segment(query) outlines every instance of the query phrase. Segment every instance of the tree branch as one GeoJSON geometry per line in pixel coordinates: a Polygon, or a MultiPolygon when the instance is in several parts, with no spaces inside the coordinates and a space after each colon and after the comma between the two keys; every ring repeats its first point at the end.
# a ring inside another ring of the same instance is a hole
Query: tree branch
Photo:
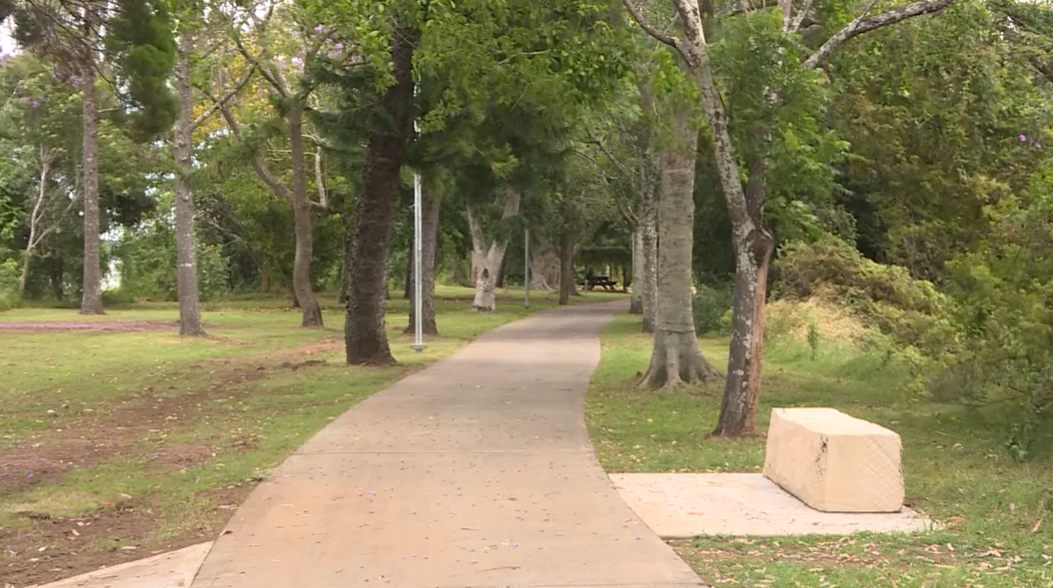
{"type": "Polygon", "coordinates": [[[213,104],[192,121],[189,127],[191,132],[199,126],[213,114],[228,103],[238,93],[247,85],[256,69],[256,65],[252,65],[241,81],[231,90],[218,100],[213,101],[213,104]]]}
{"type": "Polygon", "coordinates": [[[322,163],[322,154],[320,146],[317,146],[314,156],[315,177],[319,198],[318,202],[308,200],[310,204],[323,210],[328,208],[328,196],[325,184],[322,163]]]}
{"type": "Polygon", "coordinates": [[[678,52],[682,52],[676,39],[659,31],[651,24],[643,13],[639,6],[635,4],[634,0],[623,0],[623,4],[634,20],[644,31],[657,40],[671,47],[675,48],[678,52]]]}
{"type": "Polygon", "coordinates": [[[824,66],[832,53],[847,41],[855,36],[893,24],[912,17],[939,12],[954,2],[954,0],[929,0],[904,5],[879,15],[870,17],[865,16],[874,3],[873,0],[868,6],[867,10],[825,42],[819,49],[804,62],[805,67],[811,69],[824,66]]]}
{"type": "MultiPolygon", "coordinates": [[[[250,158],[250,163],[254,171],[261,180],[271,189],[273,193],[290,202],[294,199],[291,189],[275,177],[268,168],[261,154],[255,151],[250,158]]],[[[233,113],[230,109],[229,104],[218,101],[208,90],[199,86],[200,90],[213,102],[220,105],[219,110],[232,134],[240,141],[245,142],[241,127],[233,113]]]]}

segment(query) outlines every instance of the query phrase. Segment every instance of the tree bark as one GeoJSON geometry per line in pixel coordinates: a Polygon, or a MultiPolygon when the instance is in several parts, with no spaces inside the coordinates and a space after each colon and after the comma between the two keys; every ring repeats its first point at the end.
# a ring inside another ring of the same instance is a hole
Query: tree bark
{"type": "Polygon", "coordinates": [[[295,231],[295,250],[293,276],[293,287],[302,312],[302,321],[301,326],[306,328],[323,327],[323,319],[320,307],[316,299],[311,282],[311,264],[313,256],[313,225],[311,215],[311,204],[307,194],[307,170],[303,140],[303,108],[301,104],[295,104],[288,112],[290,155],[292,162],[292,203],[295,231]]]}
{"type": "Polygon", "coordinates": [[[82,300],[80,315],[104,315],[101,286],[100,223],[98,169],[98,106],[97,101],[94,57],[90,53],[85,56],[86,63],[82,70],[83,155],[82,153],[84,231],[83,277],[82,300]]]}
{"type": "Polygon", "coordinates": [[[175,169],[174,183],[177,260],[177,286],[180,322],[180,335],[198,337],[206,334],[201,321],[196,255],[195,208],[190,183],[190,176],[192,172],[192,143],[193,127],[192,120],[193,98],[189,67],[189,54],[192,49],[190,35],[185,32],[180,35],[175,77],[179,102],[179,110],[174,129],[173,145],[175,169]]]}
{"type": "MultiPolygon", "coordinates": [[[[658,278],[658,193],[660,180],[653,149],[648,147],[645,157],[640,208],[638,218],[640,237],[640,250],[641,263],[640,274],[634,277],[634,281],[642,291],[643,314],[642,329],[644,333],[654,333],[658,318],[659,295],[658,278]]],[[[692,187],[694,179],[692,175],[691,182],[692,187]]],[[[693,193],[691,203],[693,207],[693,193]]]]}
{"type": "Polygon", "coordinates": [[[351,247],[351,268],[354,278],[350,280],[345,325],[346,357],[348,364],[395,364],[385,330],[385,297],[387,289],[388,258],[398,196],[400,171],[404,157],[404,149],[410,134],[413,115],[411,101],[414,84],[412,73],[413,50],[420,32],[402,27],[396,22],[392,36],[391,54],[394,83],[382,93],[378,106],[391,123],[384,128],[375,128],[369,132],[362,193],[358,201],[351,247]]]}
{"type": "Polygon", "coordinates": [[[755,228],[752,233],[734,232],[733,250],[736,257],[736,272],[733,303],[732,338],[729,350],[728,376],[717,426],[713,435],[738,436],[752,433],[755,429],[762,374],[766,294],[770,260],[774,247],[774,237],[763,227],[763,206],[765,194],[765,161],[761,158],[752,158],[748,163],[749,179],[744,193],[751,223],[755,228]]]}
{"type": "Polygon", "coordinates": [[[560,274],[559,305],[568,305],[570,296],[574,295],[575,285],[574,258],[574,244],[572,236],[568,232],[561,236],[560,243],[560,274]]]}
{"type": "MultiPolygon", "coordinates": [[[[422,200],[422,217],[421,221],[422,239],[421,267],[422,281],[422,333],[430,335],[438,335],[435,313],[434,300],[436,255],[438,231],[441,207],[441,197],[430,189],[427,182],[423,187],[422,200]]],[[[410,299],[409,324],[405,331],[407,333],[415,333],[414,293],[413,272],[410,271],[410,299]]]]}
{"type": "Polygon", "coordinates": [[[64,299],[64,260],[60,257],[50,257],[49,264],[50,268],[49,275],[52,294],[56,301],[60,301],[64,299]]]}
{"type": "Polygon", "coordinates": [[[697,144],[697,132],[690,121],[690,114],[681,108],[673,117],[675,141],[662,152],[661,195],[658,205],[658,224],[662,232],[658,247],[659,264],[662,270],[658,277],[657,323],[650,366],[641,383],[641,387],[662,387],[673,388],[682,384],[708,380],[721,374],[704,358],[699,346],[693,320],[691,283],[694,211],[693,193],[697,144]]]}
{"type": "Polygon", "coordinates": [[[630,314],[643,315],[643,304],[644,290],[643,285],[640,279],[642,275],[643,256],[642,233],[639,222],[637,222],[632,231],[632,271],[633,279],[630,303],[630,314]]]}
{"type": "MultiPolygon", "coordinates": [[[[477,312],[496,312],[496,297],[495,292],[498,274],[503,263],[508,241],[504,237],[495,238],[488,247],[486,237],[478,218],[470,204],[467,211],[473,247],[473,259],[477,269],[476,292],[472,307],[477,312]]],[[[518,216],[521,199],[520,193],[510,185],[506,191],[506,195],[502,221],[518,216]]]]}
{"type": "Polygon", "coordinates": [[[531,248],[530,271],[531,290],[542,290],[549,291],[553,289],[553,284],[559,284],[560,269],[558,253],[550,242],[532,232],[531,237],[532,241],[531,248]]]}

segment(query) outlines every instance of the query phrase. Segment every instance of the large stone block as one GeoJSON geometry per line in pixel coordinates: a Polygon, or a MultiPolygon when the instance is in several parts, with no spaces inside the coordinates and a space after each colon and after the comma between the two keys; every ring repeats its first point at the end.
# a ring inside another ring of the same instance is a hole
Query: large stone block
{"type": "Polygon", "coordinates": [[[904,492],[901,462],[901,441],[898,434],[881,426],[850,416],[830,408],[777,408],[772,411],[770,427],[767,440],[764,475],[811,507],[824,512],[899,512],[903,506],[904,492]]]}

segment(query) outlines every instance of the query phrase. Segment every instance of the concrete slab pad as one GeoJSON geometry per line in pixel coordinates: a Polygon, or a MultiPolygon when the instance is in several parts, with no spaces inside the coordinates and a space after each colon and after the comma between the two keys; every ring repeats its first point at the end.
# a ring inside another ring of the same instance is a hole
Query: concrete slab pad
{"type": "Polygon", "coordinates": [[[190,586],[196,573],[210,550],[212,543],[207,542],[175,551],[102,569],[41,586],[37,588],[185,588],[190,586]]]}
{"type": "Polygon", "coordinates": [[[845,535],[860,532],[915,532],[930,529],[932,524],[930,520],[909,509],[896,513],[867,514],[859,513],[827,513],[814,510],[760,474],[719,473],[715,474],[611,474],[610,479],[626,503],[662,539],[687,539],[702,535],[757,536],[822,535],[845,535]]]}

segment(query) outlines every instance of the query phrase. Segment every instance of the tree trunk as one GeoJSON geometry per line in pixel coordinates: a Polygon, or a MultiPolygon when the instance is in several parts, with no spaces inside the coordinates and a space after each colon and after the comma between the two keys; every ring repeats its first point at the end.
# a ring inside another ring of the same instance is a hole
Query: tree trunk
{"type": "Polygon", "coordinates": [[[179,110],[174,130],[173,147],[175,162],[174,188],[177,259],[177,285],[181,336],[202,336],[206,334],[201,322],[196,256],[195,209],[190,183],[190,176],[192,172],[192,110],[194,105],[189,68],[189,56],[192,40],[187,32],[180,35],[178,60],[175,74],[179,103],[179,110]]]}
{"type": "MultiPolygon", "coordinates": [[[[642,330],[646,333],[654,333],[658,318],[659,297],[658,274],[658,210],[659,198],[657,193],[661,182],[652,150],[648,148],[643,181],[639,219],[641,270],[634,280],[643,292],[643,315],[642,330]]],[[[690,181],[693,188],[693,169],[690,181]]],[[[693,215],[687,219],[693,222],[693,215]]],[[[693,207],[693,193],[691,203],[693,207]]]]}
{"type": "Polygon", "coordinates": [[[690,121],[690,114],[681,109],[674,117],[676,141],[662,153],[661,196],[658,205],[658,224],[662,232],[658,247],[659,264],[662,269],[658,277],[657,325],[650,366],[641,383],[641,387],[672,387],[720,376],[719,372],[705,359],[700,350],[693,321],[691,280],[694,213],[693,191],[697,142],[697,133],[690,121]]]}
{"type": "Polygon", "coordinates": [[[98,169],[98,110],[94,64],[94,57],[86,56],[87,63],[82,70],[82,87],[83,143],[82,164],[83,182],[84,242],[82,303],[80,313],[86,315],[104,315],[101,286],[100,223],[98,169]]]}
{"type": "MultiPolygon", "coordinates": [[[[438,335],[435,313],[434,300],[436,255],[438,231],[441,207],[441,196],[431,190],[429,184],[425,183],[423,187],[421,228],[422,232],[421,257],[422,291],[422,333],[430,335],[438,335]]],[[[409,323],[405,333],[415,333],[415,324],[414,301],[411,295],[411,302],[409,314],[409,323]]],[[[413,272],[410,272],[411,294],[415,293],[414,283],[412,282],[413,272]]]]}
{"type": "Polygon", "coordinates": [[[412,300],[413,289],[414,259],[415,255],[414,246],[412,240],[407,253],[407,260],[404,277],[403,299],[412,300]]]}
{"type": "MultiPolygon", "coordinates": [[[[494,239],[487,249],[486,238],[477,216],[469,204],[468,217],[473,247],[473,259],[477,269],[476,292],[472,307],[477,312],[496,312],[496,299],[495,292],[498,274],[503,263],[508,241],[504,238],[494,239]]],[[[506,191],[506,197],[502,220],[507,220],[518,215],[522,195],[510,185],[506,191]]]]}
{"type": "Polygon", "coordinates": [[[530,262],[530,272],[531,290],[548,291],[553,290],[553,284],[558,284],[560,272],[559,257],[552,244],[543,238],[532,233],[531,255],[530,262]]]}
{"type": "Polygon", "coordinates": [[[729,351],[728,377],[715,435],[736,436],[752,433],[755,429],[762,375],[766,293],[770,259],[774,248],[774,240],[769,232],[763,228],[763,205],[765,194],[765,161],[760,158],[752,158],[748,164],[749,178],[745,192],[750,218],[756,230],[751,233],[734,233],[733,249],[736,257],[736,271],[733,306],[732,336],[729,351]]]}
{"type": "Polygon", "coordinates": [[[412,72],[414,47],[419,36],[419,31],[405,29],[396,22],[392,36],[391,54],[394,83],[382,93],[378,106],[391,123],[383,128],[377,127],[369,132],[362,193],[358,201],[351,247],[351,267],[354,278],[350,282],[345,324],[346,359],[349,364],[394,364],[385,329],[385,301],[389,255],[398,196],[400,173],[413,116],[411,101],[414,85],[412,72]]]}
{"type": "Polygon", "coordinates": [[[643,262],[642,247],[642,231],[638,222],[632,231],[632,259],[633,279],[630,303],[630,314],[642,315],[644,307],[644,288],[641,279],[643,271],[642,268],[643,262]]]}
{"type": "MultiPolygon", "coordinates": [[[[750,202],[743,188],[735,151],[728,127],[722,98],[716,85],[696,0],[674,0],[680,13],[691,17],[683,19],[685,39],[686,64],[692,72],[699,90],[704,114],[712,137],[717,170],[725,197],[732,226],[733,247],[736,263],[735,296],[728,367],[729,373],[724,392],[721,413],[714,435],[736,436],[752,433],[760,384],[761,362],[760,350],[763,343],[763,311],[767,271],[772,245],[771,235],[760,224],[763,200],[750,202]]],[[[763,198],[763,160],[751,161],[749,172],[759,171],[759,177],[750,177],[751,198],[763,198]]],[[[660,217],[660,224],[666,221],[660,217]]]]}
{"type": "Polygon", "coordinates": [[[43,145],[40,149],[40,169],[37,198],[31,211],[29,221],[29,234],[24,254],[23,265],[18,287],[17,294],[19,300],[23,299],[28,279],[32,255],[37,243],[39,230],[38,226],[47,193],[47,184],[50,168],[50,158],[47,150],[43,145]]]}
{"type": "Polygon", "coordinates": [[[560,280],[559,305],[568,305],[570,296],[574,295],[575,285],[574,258],[574,243],[571,235],[568,233],[561,236],[560,245],[560,280]]]}
{"type": "Polygon", "coordinates": [[[303,141],[303,112],[302,105],[296,104],[288,112],[290,154],[292,162],[292,203],[295,231],[295,251],[293,275],[293,287],[302,312],[302,328],[323,327],[323,319],[320,307],[314,294],[311,281],[311,264],[313,257],[313,227],[311,215],[311,206],[307,193],[307,169],[303,141]]]}
{"type": "Polygon", "coordinates": [[[64,300],[64,260],[60,257],[53,256],[49,258],[49,279],[53,297],[58,301],[64,300]]]}

